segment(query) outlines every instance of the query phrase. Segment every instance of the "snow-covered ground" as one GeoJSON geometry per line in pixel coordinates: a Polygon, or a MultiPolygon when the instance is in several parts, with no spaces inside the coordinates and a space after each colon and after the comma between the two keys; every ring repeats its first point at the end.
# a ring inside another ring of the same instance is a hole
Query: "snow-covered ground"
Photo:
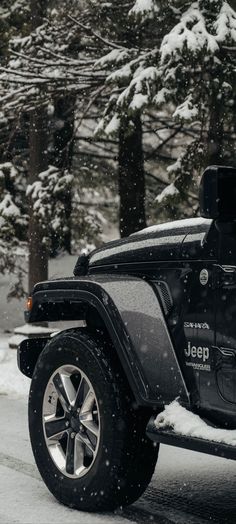
{"type": "Polygon", "coordinates": [[[33,522],[40,524],[52,523],[85,524],[108,524],[114,521],[115,524],[124,524],[131,520],[119,515],[105,515],[101,516],[77,512],[63,506],[56,502],[46,489],[36,469],[30,446],[27,425],[27,399],[29,390],[30,380],[23,376],[17,368],[17,351],[9,349],[8,343],[9,335],[1,333],[0,338],[0,403],[1,425],[0,454],[0,524],[24,523],[29,524],[33,522]]]}
{"type": "Polygon", "coordinates": [[[128,508],[115,514],[102,515],[82,513],[65,507],[59,504],[48,491],[40,478],[34,463],[29,441],[27,425],[27,397],[16,398],[9,395],[0,395],[1,430],[0,449],[0,523],[5,524],[29,524],[33,522],[37,524],[55,523],[82,524],[125,524],[129,521],[141,524],[172,524],[203,524],[207,522],[222,524],[236,524],[236,464],[232,461],[167,446],[161,447],[158,463],[151,484],[141,499],[128,508]]]}
{"type": "Polygon", "coordinates": [[[16,351],[8,349],[8,335],[0,336],[0,402],[1,424],[0,455],[0,522],[4,524],[36,522],[38,524],[62,522],[82,524],[100,524],[105,523],[124,524],[128,521],[144,524],[151,522],[158,524],[202,524],[207,521],[222,524],[236,524],[236,462],[167,446],[161,446],[159,458],[153,480],[142,498],[133,505],[115,515],[90,515],[81,513],[59,505],[46,489],[37,472],[30,447],[27,424],[27,398],[30,380],[19,373],[16,362],[16,351]]]}
{"type": "Polygon", "coordinates": [[[17,355],[16,350],[10,350],[8,346],[8,342],[9,336],[0,334],[0,395],[10,395],[15,398],[24,397],[28,394],[30,382],[28,378],[21,374],[17,366],[17,355]]]}
{"type": "Polygon", "coordinates": [[[88,514],[79,512],[63,506],[58,503],[47,490],[40,477],[35,466],[34,461],[29,442],[27,427],[27,403],[26,399],[14,399],[0,395],[1,430],[0,453],[0,520],[1,524],[46,524],[50,523],[85,524],[124,524],[128,522],[126,518],[122,516],[88,514]]]}

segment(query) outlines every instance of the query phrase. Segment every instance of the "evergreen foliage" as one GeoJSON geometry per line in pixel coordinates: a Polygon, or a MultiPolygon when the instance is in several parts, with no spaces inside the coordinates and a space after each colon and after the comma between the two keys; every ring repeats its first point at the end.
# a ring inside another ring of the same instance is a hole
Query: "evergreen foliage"
{"type": "Polygon", "coordinates": [[[49,249],[53,237],[56,233],[62,236],[65,234],[67,227],[65,217],[65,201],[70,190],[73,178],[73,176],[65,172],[63,173],[58,169],[50,165],[47,171],[39,173],[37,181],[32,184],[27,186],[26,195],[31,197],[34,215],[38,221],[43,232],[43,242],[49,249]]]}
{"type": "Polygon", "coordinates": [[[15,296],[19,298],[24,295],[23,279],[25,274],[24,265],[22,261],[26,256],[26,250],[28,217],[24,203],[24,182],[21,175],[10,162],[6,162],[0,165],[0,193],[1,197],[0,204],[0,273],[5,274],[13,273],[17,277],[10,291],[9,296],[15,296]]]}
{"type": "Polygon", "coordinates": [[[175,206],[179,200],[183,201],[189,189],[193,184],[194,174],[198,175],[203,167],[210,163],[230,162],[230,148],[227,149],[227,134],[234,130],[234,114],[231,109],[235,102],[236,14],[229,4],[223,0],[187,2],[177,1],[161,2],[153,1],[148,3],[138,0],[128,14],[142,26],[155,19],[155,31],[151,44],[129,50],[119,49],[113,50],[97,62],[97,66],[107,67],[106,85],[112,91],[102,119],[96,131],[102,131],[109,135],[117,132],[123,114],[142,112],[151,107],[158,111],[169,110],[173,120],[183,125],[188,124],[196,133],[196,138],[188,144],[169,171],[176,190],[162,195],[166,205],[168,200],[175,206]],[[165,34],[163,37],[163,27],[165,27],[165,34]]]}
{"type": "MultiPolygon", "coordinates": [[[[118,144],[120,157],[120,136],[133,134],[135,121],[142,123],[144,156],[147,175],[151,177],[156,191],[156,213],[158,217],[175,218],[188,214],[197,213],[196,194],[199,176],[205,166],[212,163],[234,164],[235,117],[236,13],[228,1],[220,0],[120,0],[116,3],[94,0],[60,2],[56,0],[48,3],[47,16],[41,25],[31,30],[29,22],[28,2],[11,0],[10,4],[4,1],[0,9],[0,33],[3,44],[0,53],[0,127],[3,131],[2,150],[8,151],[8,157],[2,155],[2,162],[11,162],[15,166],[15,148],[5,149],[6,140],[10,135],[18,116],[27,139],[28,114],[41,106],[48,112],[50,130],[49,143],[49,156],[52,167],[40,174],[37,181],[27,190],[27,194],[33,196],[35,213],[47,231],[45,242],[49,245],[54,234],[62,234],[64,217],[62,192],[71,190],[71,182],[65,173],[66,166],[60,152],[56,160],[54,145],[65,139],[53,136],[55,123],[60,121],[56,109],[62,99],[73,100],[75,124],[69,142],[82,135],[81,128],[88,117],[95,131],[96,141],[104,141],[106,154],[113,170],[118,144]],[[55,190],[61,182],[62,191],[55,190]],[[154,137],[158,139],[156,151],[154,137]]],[[[87,227],[87,242],[92,245],[103,220],[99,213],[88,213],[86,207],[80,205],[86,193],[74,175],[74,205],[79,207],[79,236],[83,236],[87,227]]],[[[2,193],[3,209],[19,204],[22,190],[14,181],[15,186],[2,193]]],[[[21,157],[17,171],[26,192],[27,182],[27,161],[21,157]]],[[[18,226],[13,232],[18,242],[24,242],[28,221],[24,218],[20,234],[18,226]]],[[[4,231],[13,227],[10,216],[0,216],[6,222],[0,234],[1,241],[5,243],[4,231]]],[[[81,173],[93,164],[91,160],[81,166],[81,173]]],[[[95,153],[89,136],[91,148],[86,151],[87,155],[95,153]]],[[[27,215],[24,205],[17,218],[27,215]]],[[[154,200],[153,192],[148,195],[148,203],[154,200]]],[[[94,195],[94,189],[88,182],[89,192],[94,195]]],[[[70,172],[75,173],[70,160],[70,172]]]]}

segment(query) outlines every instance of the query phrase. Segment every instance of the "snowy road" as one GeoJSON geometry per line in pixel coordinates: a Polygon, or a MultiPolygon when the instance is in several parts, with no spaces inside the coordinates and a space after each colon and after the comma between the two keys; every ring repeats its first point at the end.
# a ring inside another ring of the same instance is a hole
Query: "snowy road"
{"type": "Polygon", "coordinates": [[[0,336],[0,503],[0,524],[28,524],[34,522],[38,524],[52,523],[83,524],[123,524],[132,522],[142,524],[149,522],[156,524],[200,524],[206,522],[214,522],[220,524],[236,524],[236,462],[166,446],[162,446],[153,480],[143,497],[133,505],[116,514],[104,515],[84,514],[59,505],[45,487],[35,467],[29,441],[27,425],[27,395],[30,381],[16,369],[16,352],[8,349],[8,336],[0,336]]]}
{"type": "Polygon", "coordinates": [[[0,447],[0,520],[1,524],[14,523],[28,523],[35,522],[39,524],[48,523],[78,523],[88,524],[105,523],[124,524],[128,522],[167,524],[171,522],[180,524],[209,522],[236,523],[236,466],[235,462],[168,447],[162,447],[160,457],[152,483],[142,498],[137,503],[125,510],[114,515],[100,515],[83,514],[59,505],[47,490],[40,478],[35,467],[29,443],[27,428],[27,401],[25,397],[20,399],[5,395],[0,395],[1,432],[0,447]]]}

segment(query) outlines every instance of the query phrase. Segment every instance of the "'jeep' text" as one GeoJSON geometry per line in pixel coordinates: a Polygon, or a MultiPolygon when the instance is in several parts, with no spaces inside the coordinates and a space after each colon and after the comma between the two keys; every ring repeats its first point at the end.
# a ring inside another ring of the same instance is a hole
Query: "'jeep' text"
{"type": "Polygon", "coordinates": [[[188,342],[188,346],[184,350],[186,357],[189,357],[201,359],[204,363],[205,362],[209,359],[209,349],[208,347],[196,346],[191,346],[191,344],[192,343],[188,342]]]}

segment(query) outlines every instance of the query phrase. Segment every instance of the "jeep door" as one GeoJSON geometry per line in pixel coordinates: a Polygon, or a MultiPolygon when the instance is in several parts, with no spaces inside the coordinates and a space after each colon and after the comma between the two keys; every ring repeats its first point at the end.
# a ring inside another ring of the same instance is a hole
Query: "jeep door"
{"type": "MultiPolygon", "coordinates": [[[[187,289],[189,304],[186,308],[184,323],[184,329],[186,338],[185,355],[185,370],[190,367],[193,373],[192,380],[197,390],[192,389],[194,405],[199,408],[200,413],[211,421],[226,427],[235,427],[236,403],[236,264],[232,264],[236,259],[236,235],[220,235],[213,223],[211,234],[206,244],[204,253],[200,260],[194,261],[192,252],[190,265],[191,269],[188,279],[187,289]],[[209,247],[213,248],[211,262],[209,247]]],[[[191,238],[187,236],[183,245],[183,254],[186,246],[188,253],[191,248],[191,238]]]]}
{"type": "Polygon", "coordinates": [[[179,344],[178,352],[182,357],[183,372],[191,394],[191,402],[193,406],[201,412],[207,414],[213,411],[211,409],[217,409],[219,398],[213,363],[215,359],[215,325],[216,311],[215,288],[214,284],[215,280],[215,268],[217,260],[217,243],[215,227],[211,227],[207,233],[197,232],[194,234],[188,234],[185,239],[182,246],[182,256],[185,261],[183,264],[183,271],[185,275],[182,281],[183,298],[182,302],[179,306],[182,310],[184,335],[182,345],[182,349],[179,344]]]}
{"type": "Polygon", "coordinates": [[[229,234],[222,232],[220,236],[219,251],[219,264],[217,264],[215,269],[216,273],[216,342],[217,352],[215,366],[216,377],[219,394],[223,402],[223,410],[232,416],[235,421],[236,409],[236,233],[229,234]]]}

